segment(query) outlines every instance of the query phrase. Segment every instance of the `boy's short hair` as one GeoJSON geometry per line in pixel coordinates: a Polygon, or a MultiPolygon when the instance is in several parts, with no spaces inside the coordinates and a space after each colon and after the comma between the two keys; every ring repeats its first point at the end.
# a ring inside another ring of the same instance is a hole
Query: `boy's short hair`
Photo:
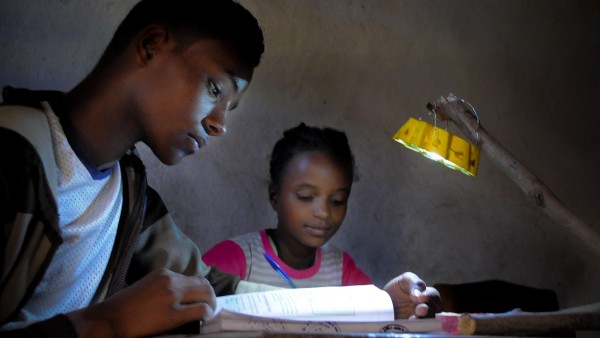
{"type": "Polygon", "coordinates": [[[230,0],[142,0],[134,6],[119,26],[97,65],[96,68],[102,68],[108,65],[124,51],[138,33],[148,26],[154,24],[164,26],[171,38],[176,41],[178,49],[183,50],[198,39],[211,38],[226,41],[245,65],[252,68],[258,66],[264,47],[262,31],[253,15],[236,1],[230,0]]]}

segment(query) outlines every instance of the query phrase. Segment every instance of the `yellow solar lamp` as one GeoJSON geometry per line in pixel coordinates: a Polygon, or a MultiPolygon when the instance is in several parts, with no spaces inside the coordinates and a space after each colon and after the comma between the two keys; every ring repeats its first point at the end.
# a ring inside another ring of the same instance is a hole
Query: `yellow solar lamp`
{"type": "Polygon", "coordinates": [[[411,117],[396,133],[392,138],[409,149],[417,152],[426,157],[469,176],[476,176],[479,164],[479,156],[480,152],[479,148],[465,140],[445,130],[439,128],[424,121],[415,119],[411,117]]]}
{"type": "Polygon", "coordinates": [[[581,241],[596,254],[600,257],[600,234],[563,204],[546,185],[486,131],[481,125],[475,109],[466,101],[450,93],[447,97],[441,97],[433,103],[428,103],[426,108],[434,114],[434,122],[439,117],[444,120],[453,122],[469,141],[464,140],[428,123],[411,118],[400,128],[393,138],[410,149],[416,151],[449,167],[460,171],[468,175],[475,176],[479,165],[479,149],[486,153],[489,160],[520,188],[530,201],[581,241]]]}

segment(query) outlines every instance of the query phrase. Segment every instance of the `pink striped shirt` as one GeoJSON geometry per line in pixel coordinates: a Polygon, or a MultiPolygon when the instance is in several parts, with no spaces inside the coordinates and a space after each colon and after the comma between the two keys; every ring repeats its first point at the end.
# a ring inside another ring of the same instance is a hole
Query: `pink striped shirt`
{"type": "Polygon", "coordinates": [[[327,244],[318,250],[314,265],[306,269],[300,270],[294,269],[279,259],[271,245],[265,229],[242,235],[220,242],[204,254],[202,258],[207,265],[216,265],[221,271],[238,275],[243,280],[283,287],[288,287],[287,283],[269,264],[264,257],[265,252],[270,255],[291,278],[298,287],[338,286],[372,284],[371,280],[361,269],[357,267],[350,255],[331,244],[327,244]]]}

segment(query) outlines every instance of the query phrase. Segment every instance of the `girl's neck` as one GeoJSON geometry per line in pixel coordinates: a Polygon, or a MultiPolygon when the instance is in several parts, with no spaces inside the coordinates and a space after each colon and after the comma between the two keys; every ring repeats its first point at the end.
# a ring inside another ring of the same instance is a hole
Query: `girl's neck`
{"type": "Polygon", "coordinates": [[[312,267],[315,263],[317,252],[316,248],[307,247],[292,239],[282,235],[275,229],[270,229],[266,231],[268,236],[274,245],[278,257],[289,266],[298,270],[303,270],[312,267]]]}

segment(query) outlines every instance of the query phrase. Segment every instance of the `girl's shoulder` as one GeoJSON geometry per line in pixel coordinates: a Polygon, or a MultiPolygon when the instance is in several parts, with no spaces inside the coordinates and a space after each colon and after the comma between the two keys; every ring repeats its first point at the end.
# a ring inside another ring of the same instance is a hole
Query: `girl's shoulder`
{"type": "Polygon", "coordinates": [[[324,253],[341,254],[343,254],[345,251],[336,246],[335,244],[331,243],[327,243],[321,247],[321,251],[324,253]]]}
{"type": "Polygon", "coordinates": [[[266,229],[261,230],[249,232],[229,238],[229,240],[234,242],[242,246],[249,244],[254,244],[261,243],[264,236],[266,236],[266,229]]]}

